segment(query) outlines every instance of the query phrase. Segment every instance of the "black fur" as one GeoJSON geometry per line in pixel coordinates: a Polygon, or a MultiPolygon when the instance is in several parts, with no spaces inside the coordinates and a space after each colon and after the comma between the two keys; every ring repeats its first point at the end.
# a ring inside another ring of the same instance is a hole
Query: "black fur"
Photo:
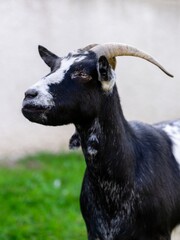
{"type": "Polygon", "coordinates": [[[172,152],[172,142],[162,129],[138,122],[127,122],[124,117],[121,107],[116,85],[111,92],[104,92],[101,85],[101,81],[110,77],[109,67],[104,57],[97,60],[94,53],[88,52],[87,56],[83,61],[76,63],[70,67],[65,76],[64,80],[58,85],[53,84],[48,87],[54,99],[55,106],[46,113],[47,119],[41,122],[36,112],[29,115],[23,110],[24,115],[32,121],[47,125],[60,125],[72,123],[76,126],[76,132],[71,139],[70,144],[78,146],[81,144],[87,165],[82,186],[80,201],[82,214],[86,223],[89,240],[170,240],[170,235],[173,228],[180,223],[180,172],[178,164],[172,152]],[[84,72],[83,78],[81,74],[73,74],[78,72],[84,72]],[[77,77],[72,79],[72,74],[77,77]]]}
{"type": "Polygon", "coordinates": [[[69,143],[69,148],[71,149],[75,149],[80,147],[81,145],[81,140],[79,135],[76,131],[71,137],[69,143]]]}

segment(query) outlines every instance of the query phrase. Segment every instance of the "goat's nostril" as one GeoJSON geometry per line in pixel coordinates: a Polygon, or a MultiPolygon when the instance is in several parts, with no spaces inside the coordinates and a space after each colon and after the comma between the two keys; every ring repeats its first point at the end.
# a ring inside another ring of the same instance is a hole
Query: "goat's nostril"
{"type": "Polygon", "coordinates": [[[28,98],[33,98],[37,96],[38,95],[38,91],[34,89],[30,89],[25,92],[25,97],[28,98]]]}

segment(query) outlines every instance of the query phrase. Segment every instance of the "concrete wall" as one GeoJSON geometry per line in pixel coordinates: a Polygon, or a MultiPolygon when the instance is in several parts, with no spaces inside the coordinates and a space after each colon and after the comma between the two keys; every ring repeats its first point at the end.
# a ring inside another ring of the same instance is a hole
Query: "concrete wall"
{"type": "Polygon", "coordinates": [[[41,150],[50,150],[57,151],[61,149],[67,149],[68,139],[73,131],[73,126],[59,127],[46,127],[28,122],[21,114],[21,104],[25,90],[49,71],[38,55],[37,47],[40,43],[61,56],[69,51],[86,45],[90,43],[98,43],[114,41],[128,43],[148,52],[158,59],[176,78],[170,79],[156,67],[140,59],[125,57],[118,59],[117,73],[119,90],[125,115],[128,120],[136,119],[148,122],[155,122],[167,119],[180,118],[180,21],[180,1],[176,0],[132,0],[93,0],[89,1],[77,0],[43,0],[8,0],[0,2],[0,79],[1,83],[0,92],[0,158],[15,158],[24,154],[41,150]]]}

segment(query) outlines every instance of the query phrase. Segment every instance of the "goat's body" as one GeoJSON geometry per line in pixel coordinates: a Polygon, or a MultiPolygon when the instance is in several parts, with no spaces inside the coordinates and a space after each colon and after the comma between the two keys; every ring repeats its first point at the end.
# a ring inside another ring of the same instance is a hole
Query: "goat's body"
{"type": "Polygon", "coordinates": [[[106,110],[109,114],[106,117],[106,123],[96,120],[96,124],[86,129],[86,130],[79,128],[79,132],[81,136],[82,146],[85,156],[87,164],[87,168],[84,178],[81,196],[81,208],[87,227],[89,239],[116,240],[142,240],[148,239],[157,240],[169,240],[172,229],[180,222],[180,172],[178,164],[172,152],[173,144],[168,136],[163,129],[162,124],[153,126],[137,122],[127,122],[121,118],[118,123],[118,116],[111,116],[112,111],[117,113],[119,112],[112,107],[110,99],[106,103],[106,110]],[[97,138],[96,144],[97,154],[88,154],[89,145],[87,143],[92,134],[92,128],[93,133],[97,138]]]}
{"type": "MultiPolygon", "coordinates": [[[[139,125],[138,129],[143,131],[142,138],[138,135],[138,140],[141,146],[137,151],[135,160],[135,169],[132,169],[132,175],[134,172],[134,182],[122,182],[117,179],[111,178],[108,174],[105,176],[103,166],[93,173],[87,169],[85,174],[81,196],[81,204],[82,212],[86,222],[89,235],[89,239],[106,239],[110,240],[135,239],[169,239],[172,230],[180,221],[180,174],[177,163],[174,157],[171,153],[171,143],[164,133],[154,130],[150,127],[139,125]],[[144,138],[144,134],[148,134],[152,141],[151,144],[144,138]],[[163,143],[159,142],[158,135],[164,138],[163,143]],[[169,151],[164,151],[164,144],[168,145],[169,151]],[[153,149],[153,151],[149,151],[148,149],[153,149]],[[173,169],[177,169],[176,173],[173,169]],[[148,127],[150,131],[147,131],[148,127]],[[155,135],[152,133],[154,131],[155,135]]],[[[117,164],[116,168],[112,170],[112,175],[117,175],[121,178],[123,174],[117,164]]],[[[92,160],[98,164],[99,159],[97,158],[92,160]]],[[[116,159],[116,161],[121,161],[121,159],[116,159]]]]}

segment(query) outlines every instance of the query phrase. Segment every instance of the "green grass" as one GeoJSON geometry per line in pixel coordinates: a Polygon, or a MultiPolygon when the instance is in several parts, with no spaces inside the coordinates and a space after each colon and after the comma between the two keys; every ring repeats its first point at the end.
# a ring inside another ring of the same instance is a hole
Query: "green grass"
{"type": "Polygon", "coordinates": [[[40,153],[20,160],[13,166],[0,166],[0,240],[77,240],[82,240],[87,239],[85,225],[80,212],[79,201],[80,190],[85,166],[83,156],[77,153],[69,154],[60,154],[40,153]]]}

